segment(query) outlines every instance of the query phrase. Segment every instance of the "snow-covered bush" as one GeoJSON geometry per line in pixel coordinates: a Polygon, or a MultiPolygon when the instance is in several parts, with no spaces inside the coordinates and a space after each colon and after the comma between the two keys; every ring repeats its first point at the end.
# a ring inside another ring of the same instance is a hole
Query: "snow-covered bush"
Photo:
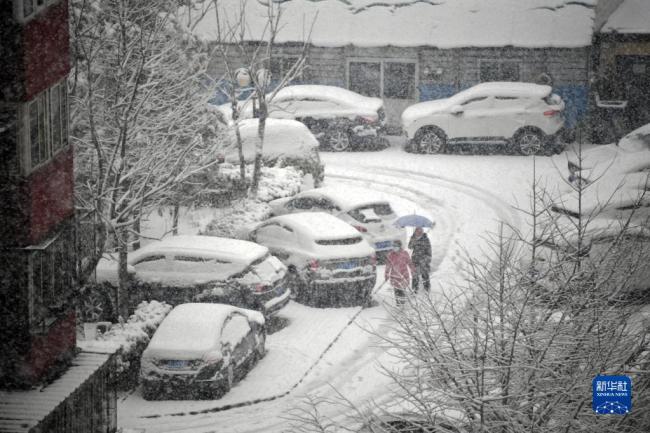
{"type": "Polygon", "coordinates": [[[151,337],[159,325],[172,308],[169,304],[153,300],[149,302],[145,301],[139,304],[134,312],[125,323],[114,324],[110,330],[104,334],[97,337],[98,341],[93,343],[93,347],[103,345],[117,347],[116,358],[116,369],[118,386],[123,389],[131,389],[137,382],[141,355],[149,342],[151,337]]]}
{"type": "MultiPolygon", "coordinates": [[[[199,234],[215,236],[238,238],[243,228],[268,218],[271,210],[267,202],[278,198],[292,196],[299,192],[302,180],[302,173],[293,167],[263,167],[257,198],[242,197],[231,202],[230,206],[217,209],[217,216],[199,234]]],[[[234,179],[238,178],[238,169],[225,163],[222,172],[223,176],[234,179]]],[[[247,170],[247,175],[251,174],[252,166],[248,165],[247,170]]]]}

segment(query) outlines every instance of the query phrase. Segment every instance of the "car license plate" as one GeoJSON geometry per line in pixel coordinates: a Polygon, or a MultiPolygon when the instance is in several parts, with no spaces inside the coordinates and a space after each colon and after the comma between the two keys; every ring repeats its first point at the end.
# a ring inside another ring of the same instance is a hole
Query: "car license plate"
{"type": "Polygon", "coordinates": [[[388,248],[391,246],[392,242],[390,241],[382,241],[384,242],[379,242],[374,245],[376,245],[376,249],[383,249],[388,248]]]}
{"type": "Polygon", "coordinates": [[[356,261],[346,261],[348,262],[343,262],[338,264],[337,267],[337,269],[350,269],[354,268],[358,266],[358,262],[356,261]]]}
{"type": "Polygon", "coordinates": [[[168,360],[166,364],[167,368],[172,369],[182,369],[186,367],[186,361],[182,360],[168,360]]]}
{"type": "Polygon", "coordinates": [[[277,295],[282,295],[286,291],[285,287],[277,287],[276,286],[275,291],[277,295]]]}

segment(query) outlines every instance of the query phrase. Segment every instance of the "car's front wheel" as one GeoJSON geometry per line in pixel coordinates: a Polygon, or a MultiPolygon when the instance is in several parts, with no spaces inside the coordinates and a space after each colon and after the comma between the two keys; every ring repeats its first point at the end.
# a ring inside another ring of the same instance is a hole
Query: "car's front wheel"
{"type": "Polygon", "coordinates": [[[446,149],[446,138],[443,132],[436,128],[427,128],[419,131],[415,138],[416,146],[418,152],[428,154],[432,154],[443,153],[446,149]]]}
{"type": "Polygon", "coordinates": [[[340,152],[348,150],[350,147],[350,137],[347,131],[339,129],[330,132],[327,136],[327,142],[330,149],[334,151],[340,152]]]}
{"type": "Polygon", "coordinates": [[[531,129],[526,129],[517,133],[514,138],[516,149],[523,155],[533,155],[540,154],[544,146],[544,134],[539,131],[531,129]]]}

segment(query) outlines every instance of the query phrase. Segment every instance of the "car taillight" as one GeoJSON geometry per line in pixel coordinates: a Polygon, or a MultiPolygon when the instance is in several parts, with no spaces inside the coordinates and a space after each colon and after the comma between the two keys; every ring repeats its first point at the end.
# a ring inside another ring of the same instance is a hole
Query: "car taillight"
{"type": "Polygon", "coordinates": [[[358,231],[362,233],[366,233],[367,231],[367,229],[366,228],[362,226],[354,225],[353,227],[358,231]]]}
{"type": "Polygon", "coordinates": [[[318,270],[320,265],[317,259],[312,259],[309,264],[310,270],[314,271],[318,270]]]}
{"type": "Polygon", "coordinates": [[[357,121],[360,123],[371,124],[377,121],[377,118],[373,116],[357,116],[357,121]]]}
{"type": "Polygon", "coordinates": [[[225,156],[222,154],[217,154],[216,156],[217,162],[221,163],[225,162],[225,156]]]}
{"type": "Polygon", "coordinates": [[[269,288],[269,286],[264,284],[257,284],[255,287],[255,293],[261,293],[266,292],[269,288]]]}
{"type": "Polygon", "coordinates": [[[371,257],[371,264],[372,266],[376,266],[377,262],[377,258],[375,254],[374,253],[371,257]]]}
{"type": "Polygon", "coordinates": [[[548,110],[543,112],[544,116],[551,117],[561,113],[561,110],[548,110]]]}

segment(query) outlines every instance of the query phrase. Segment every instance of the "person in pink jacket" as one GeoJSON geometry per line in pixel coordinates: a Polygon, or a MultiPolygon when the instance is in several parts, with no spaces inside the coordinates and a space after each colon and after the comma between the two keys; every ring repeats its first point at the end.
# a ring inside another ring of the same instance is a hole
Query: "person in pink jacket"
{"type": "Polygon", "coordinates": [[[403,249],[400,241],[395,241],[391,252],[389,252],[386,258],[385,271],[385,280],[389,281],[394,290],[397,306],[404,304],[405,291],[410,290],[411,282],[411,277],[415,270],[414,265],[408,252],[403,249]]]}

